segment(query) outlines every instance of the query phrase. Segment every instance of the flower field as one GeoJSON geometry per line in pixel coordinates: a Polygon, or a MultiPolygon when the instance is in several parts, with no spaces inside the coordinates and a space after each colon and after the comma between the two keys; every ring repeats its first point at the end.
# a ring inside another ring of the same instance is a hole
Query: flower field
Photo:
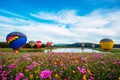
{"type": "Polygon", "coordinates": [[[20,53],[16,54],[10,53],[0,53],[0,80],[120,80],[120,54],[118,53],[20,53]]]}

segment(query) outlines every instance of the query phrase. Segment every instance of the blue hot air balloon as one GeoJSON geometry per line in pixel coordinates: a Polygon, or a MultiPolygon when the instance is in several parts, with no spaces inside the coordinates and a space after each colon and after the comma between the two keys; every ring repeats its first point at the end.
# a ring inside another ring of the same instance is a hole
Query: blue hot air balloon
{"type": "Polygon", "coordinates": [[[8,44],[15,52],[16,53],[18,53],[21,48],[26,44],[27,39],[26,35],[20,32],[12,32],[8,34],[6,38],[6,40],[8,44]]]}

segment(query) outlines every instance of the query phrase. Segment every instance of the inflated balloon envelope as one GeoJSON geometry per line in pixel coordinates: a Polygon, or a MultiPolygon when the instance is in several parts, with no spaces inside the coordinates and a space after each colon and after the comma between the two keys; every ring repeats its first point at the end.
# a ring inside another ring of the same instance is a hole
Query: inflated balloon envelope
{"type": "Polygon", "coordinates": [[[35,41],[29,41],[29,45],[32,47],[35,46],[35,41]]]}
{"type": "Polygon", "coordinates": [[[105,51],[108,51],[112,49],[114,45],[114,41],[110,39],[106,38],[105,38],[101,40],[100,43],[101,48],[105,51]]]}
{"type": "Polygon", "coordinates": [[[12,32],[8,34],[6,38],[6,40],[9,46],[13,49],[15,53],[18,53],[21,48],[26,44],[27,40],[27,39],[26,35],[20,32],[12,32]]]}
{"type": "Polygon", "coordinates": [[[40,41],[36,41],[36,44],[37,48],[40,48],[42,44],[42,42],[40,41]]]}
{"type": "Polygon", "coordinates": [[[51,47],[53,43],[51,42],[47,42],[46,45],[47,47],[51,47]]]}

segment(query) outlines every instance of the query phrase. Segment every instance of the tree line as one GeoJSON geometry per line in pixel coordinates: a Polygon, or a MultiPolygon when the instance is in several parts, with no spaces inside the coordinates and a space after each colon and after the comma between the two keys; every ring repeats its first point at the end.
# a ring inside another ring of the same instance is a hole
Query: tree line
{"type": "MultiPolygon", "coordinates": [[[[83,46],[82,45],[82,43],[74,43],[72,44],[66,44],[61,46],[59,45],[54,45],[54,47],[74,47],[75,48],[83,46]]],[[[9,45],[5,42],[0,42],[0,48],[9,48],[9,45]]],[[[92,44],[94,43],[84,43],[85,46],[83,47],[88,48],[92,48],[92,44]]],[[[31,48],[31,47],[27,42],[24,46],[24,48],[31,48]]],[[[120,48],[120,44],[116,44],[115,43],[114,48],[120,48]]],[[[99,48],[101,46],[98,44],[94,44],[95,46],[95,48],[99,48]]],[[[41,47],[44,48],[46,47],[46,44],[43,43],[41,47]]],[[[33,48],[37,48],[35,45],[33,48]]]]}
{"type": "MultiPolygon", "coordinates": [[[[9,45],[5,42],[0,42],[0,48],[9,48],[9,45]]],[[[31,47],[27,42],[24,46],[24,48],[31,48],[31,47]]],[[[46,47],[45,43],[44,45],[43,43],[41,47],[43,48],[46,47]]],[[[33,48],[37,48],[35,45],[33,48]]]]}
{"type": "MultiPolygon", "coordinates": [[[[65,46],[67,47],[82,47],[82,43],[75,43],[73,44],[69,44],[65,46]]],[[[93,43],[84,43],[84,47],[87,48],[92,48],[93,43]]],[[[115,43],[114,48],[120,48],[120,44],[116,44],[115,43]]],[[[94,44],[95,46],[95,48],[99,48],[101,46],[98,44],[94,44]]]]}

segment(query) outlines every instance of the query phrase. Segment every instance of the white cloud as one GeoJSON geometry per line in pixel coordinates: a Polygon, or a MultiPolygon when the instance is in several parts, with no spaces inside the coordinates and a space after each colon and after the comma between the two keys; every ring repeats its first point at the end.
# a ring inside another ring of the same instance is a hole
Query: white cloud
{"type": "Polygon", "coordinates": [[[26,19],[26,17],[19,14],[18,14],[8,11],[0,9],[0,12],[11,15],[15,17],[22,18],[26,19]]]}
{"type": "MultiPolygon", "coordinates": [[[[119,28],[120,22],[120,10],[111,12],[109,11],[103,14],[104,13],[100,10],[93,11],[93,12],[87,15],[83,16],[78,15],[76,10],[63,10],[56,13],[54,12],[40,12],[36,14],[31,13],[31,16],[41,19],[49,20],[54,22],[56,23],[49,23],[45,22],[43,23],[37,22],[34,20],[29,20],[18,18],[16,18],[12,17],[12,18],[4,16],[0,16],[0,22],[2,22],[2,24],[0,24],[0,29],[2,34],[4,34],[4,36],[13,31],[18,31],[22,32],[26,34],[28,38],[28,42],[30,40],[40,40],[44,43],[48,41],[52,41],[55,43],[62,43],[87,42],[96,42],[96,43],[103,38],[108,37],[108,38],[112,38],[116,42],[118,42],[120,38],[119,37],[120,31],[119,33],[120,27],[119,28]],[[19,24],[23,24],[24,25],[21,25],[19,24]],[[5,24],[8,23],[10,24],[5,24]],[[14,25],[17,24],[18,24],[18,25],[14,25]]],[[[0,40],[4,42],[5,38],[4,39],[0,37],[0,40]]]]}
{"type": "Polygon", "coordinates": [[[65,10],[63,10],[61,11],[57,13],[50,12],[52,13],[45,12],[41,12],[37,14],[30,13],[32,14],[30,15],[36,17],[47,20],[52,20],[56,22],[64,24],[69,24],[67,23],[72,24],[78,21],[79,17],[79,16],[76,15],[76,11],[74,10],[67,10],[69,11],[65,10]]]}
{"type": "Polygon", "coordinates": [[[32,20],[27,20],[19,18],[10,17],[0,16],[0,20],[1,24],[5,24],[18,25],[18,26],[21,25],[29,25],[31,21],[32,23],[32,20]]]}

